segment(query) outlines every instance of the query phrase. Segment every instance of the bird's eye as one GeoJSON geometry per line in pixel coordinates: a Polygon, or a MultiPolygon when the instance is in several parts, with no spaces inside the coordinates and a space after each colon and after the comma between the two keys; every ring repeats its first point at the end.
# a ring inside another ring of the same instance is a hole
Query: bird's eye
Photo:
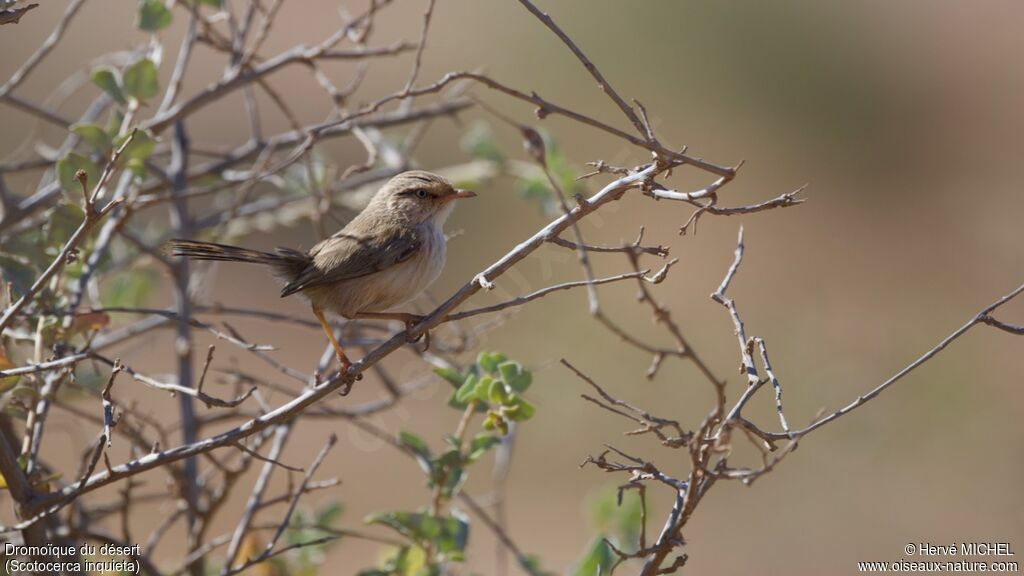
{"type": "Polygon", "coordinates": [[[427,198],[428,194],[428,192],[424,189],[418,189],[413,193],[415,194],[417,198],[423,199],[427,198]]]}

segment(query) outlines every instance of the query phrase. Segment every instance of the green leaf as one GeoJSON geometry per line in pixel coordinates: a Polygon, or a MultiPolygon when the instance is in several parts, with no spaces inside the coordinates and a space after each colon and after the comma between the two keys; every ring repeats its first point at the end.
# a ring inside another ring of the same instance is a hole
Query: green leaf
{"type": "Polygon", "coordinates": [[[491,373],[495,373],[499,364],[507,360],[507,358],[504,354],[498,353],[481,352],[478,356],[477,363],[485,372],[491,373]]]}
{"type": "Polygon", "coordinates": [[[400,443],[411,451],[426,473],[430,473],[432,469],[431,463],[432,459],[432,454],[426,443],[419,437],[411,433],[402,431],[399,436],[400,443]]]}
{"type": "Polygon", "coordinates": [[[52,246],[61,246],[70,239],[74,232],[81,224],[85,216],[84,210],[78,204],[64,203],[49,209],[46,213],[46,219],[43,225],[43,230],[47,245],[52,246]]]}
{"type": "Polygon", "coordinates": [[[540,561],[538,557],[534,555],[526,555],[520,559],[520,566],[531,576],[556,576],[555,573],[545,571],[540,568],[540,561]]]}
{"type": "Polygon", "coordinates": [[[501,375],[503,381],[513,390],[518,393],[523,393],[532,384],[532,373],[524,368],[521,363],[508,361],[503,363],[498,366],[498,370],[501,375]]]}
{"type": "MultiPolygon", "coordinates": [[[[469,401],[463,400],[459,400],[457,397],[457,391],[453,391],[448,398],[447,405],[462,412],[463,412],[468,408],[469,401]]],[[[488,403],[477,401],[475,412],[478,413],[485,413],[489,408],[488,403]]]]}
{"type": "Polygon", "coordinates": [[[111,151],[112,143],[110,138],[104,129],[94,124],[76,124],[71,127],[71,131],[78,135],[84,141],[93,148],[95,152],[101,155],[106,155],[111,151]]]}
{"type": "Polygon", "coordinates": [[[469,528],[468,520],[453,513],[453,517],[439,518],[424,513],[400,512],[374,513],[366,518],[365,523],[387,526],[418,544],[429,542],[433,543],[434,550],[450,558],[461,556],[468,542],[469,528]]]}
{"type": "Polygon", "coordinates": [[[112,108],[105,128],[108,138],[112,140],[118,136],[122,124],[124,120],[124,114],[119,108],[112,108]]]}
{"type": "Polygon", "coordinates": [[[479,380],[476,375],[471,374],[466,378],[464,382],[455,393],[455,399],[459,402],[466,404],[471,400],[474,399],[476,388],[479,380]]]}
{"type": "Polygon", "coordinates": [[[82,185],[74,178],[78,170],[85,170],[87,177],[87,191],[91,193],[100,176],[100,168],[90,160],[73,152],[69,152],[57,162],[56,169],[61,188],[75,198],[80,198],[82,193],[82,185]]]}
{"type": "MultiPolygon", "coordinates": [[[[469,403],[475,400],[485,404],[488,400],[488,396],[490,387],[494,379],[489,376],[484,376],[480,378],[475,374],[470,373],[466,378],[462,385],[454,394],[449,404],[464,410],[469,403]]],[[[482,407],[478,407],[479,412],[482,407]]]]}
{"type": "Polygon", "coordinates": [[[548,199],[552,193],[548,182],[541,176],[527,178],[521,179],[517,186],[521,195],[528,199],[548,199]]]}
{"type": "Polygon", "coordinates": [[[431,542],[436,553],[449,560],[461,560],[468,541],[469,533],[469,520],[455,512],[452,517],[438,518],[422,513],[400,512],[390,512],[370,515],[365,521],[369,524],[383,525],[393,529],[417,544],[431,542]]]}
{"type": "MultiPolygon", "coordinates": [[[[156,142],[150,134],[146,131],[140,130],[136,130],[135,135],[122,154],[122,157],[126,159],[126,166],[138,177],[144,177],[146,171],[145,162],[155,149],[156,142]]],[[[129,136],[124,135],[115,139],[114,144],[119,148],[129,136]]]]}
{"type": "Polygon", "coordinates": [[[105,282],[101,294],[101,300],[105,307],[137,307],[142,306],[155,287],[158,279],[158,273],[153,270],[145,269],[123,271],[115,274],[109,281],[105,282]]]}
{"type": "Polygon", "coordinates": [[[476,158],[500,163],[504,161],[504,156],[499,145],[496,141],[493,133],[488,124],[479,120],[471,126],[461,140],[460,144],[463,149],[476,158]]]}
{"type": "MultiPolygon", "coordinates": [[[[156,140],[152,137],[148,131],[142,130],[136,130],[131,142],[125,149],[122,154],[123,157],[130,159],[146,160],[151,155],[155,148],[156,144],[156,140]]],[[[129,136],[127,134],[115,139],[114,143],[118,148],[126,141],[129,136]]]]}
{"type": "Polygon", "coordinates": [[[221,8],[223,4],[223,0],[196,0],[197,5],[205,5],[210,6],[216,8],[221,8]]]}
{"type": "Polygon", "coordinates": [[[513,396],[502,413],[509,419],[516,422],[520,422],[528,420],[532,418],[535,412],[535,407],[523,398],[517,396],[513,396]]]}
{"type": "Polygon", "coordinates": [[[477,460],[491,448],[498,445],[502,442],[501,438],[485,433],[480,433],[475,436],[471,442],[469,451],[466,457],[468,462],[473,462],[477,460]]]}
{"type": "Polygon", "coordinates": [[[159,88],[157,69],[153,61],[147,58],[143,58],[133,64],[124,72],[123,81],[124,93],[140,101],[145,101],[157,95],[159,88]]]}
{"type": "Polygon", "coordinates": [[[506,391],[505,384],[500,380],[492,380],[487,393],[487,400],[493,404],[504,404],[510,399],[506,391]]]}
{"type": "Polygon", "coordinates": [[[476,384],[470,399],[474,399],[485,403],[489,401],[491,388],[495,380],[489,376],[483,376],[476,384]]]}
{"type": "Polygon", "coordinates": [[[502,416],[496,412],[490,410],[483,424],[483,428],[486,430],[499,430],[502,435],[507,435],[509,428],[507,421],[502,416]]]}
{"type": "Polygon", "coordinates": [[[95,69],[92,73],[92,81],[118,103],[123,105],[127,104],[127,100],[122,89],[122,80],[119,71],[109,66],[102,66],[95,69]]]}
{"type": "Polygon", "coordinates": [[[426,567],[427,559],[427,555],[425,550],[417,545],[404,549],[398,560],[397,568],[400,570],[400,576],[429,576],[430,568],[426,567]]]}
{"type": "Polygon", "coordinates": [[[447,381],[457,388],[461,387],[466,378],[456,370],[449,368],[435,368],[433,372],[447,381]]]}
{"type": "Polygon", "coordinates": [[[637,540],[641,531],[642,505],[640,497],[632,491],[621,492],[617,486],[612,485],[604,488],[589,498],[592,523],[599,532],[613,535],[618,542],[633,542],[637,540]]]}
{"type": "Polygon", "coordinates": [[[441,466],[449,470],[453,470],[461,467],[462,461],[462,456],[460,450],[457,448],[453,448],[448,450],[439,457],[436,462],[441,466]]]}
{"type": "Polygon", "coordinates": [[[317,526],[332,528],[345,509],[340,502],[332,501],[321,509],[317,511],[317,526]]]}
{"type": "Polygon", "coordinates": [[[140,4],[136,25],[139,29],[154,32],[161,30],[171,24],[172,20],[172,13],[161,0],[144,0],[140,4]]]}
{"type": "Polygon", "coordinates": [[[469,533],[469,523],[468,518],[456,511],[452,511],[452,517],[444,519],[444,529],[442,533],[444,537],[439,543],[438,551],[444,553],[458,552],[462,553],[465,549],[468,543],[469,533]]]}
{"type": "Polygon", "coordinates": [[[607,576],[615,560],[612,552],[602,537],[598,536],[592,543],[572,574],[574,576],[607,576]]]}
{"type": "Polygon", "coordinates": [[[439,480],[443,480],[443,493],[450,498],[458,489],[466,477],[463,467],[463,457],[460,450],[453,449],[448,451],[435,461],[435,477],[431,479],[431,486],[436,485],[439,480]]]}

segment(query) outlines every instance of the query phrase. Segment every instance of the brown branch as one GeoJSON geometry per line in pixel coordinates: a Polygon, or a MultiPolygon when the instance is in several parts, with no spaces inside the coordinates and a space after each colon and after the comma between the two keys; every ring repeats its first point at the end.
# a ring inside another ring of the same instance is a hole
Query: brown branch
{"type": "MultiPolygon", "coordinates": [[[[800,438],[849,413],[873,399],[886,389],[897,382],[934,357],[976,325],[983,324],[991,324],[986,319],[991,317],[991,313],[1018,296],[1024,291],[1024,283],[1011,292],[1000,298],[982,310],[960,327],[914,361],[867,393],[860,396],[849,404],[827,416],[816,421],[804,428],[792,432],[792,436],[800,438]]],[[[786,434],[771,434],[775,438],[786,438],[786,434]]]]}
{"type": "Polygon", "coordinates": [[[649,270],[643,270],[587,281],[577,281],[562,283],[544,288],[523,296],[514,298],[497,304],[468,310],[451,314],[445,318],[443,322],[455,321],[482,314],[495,312],[516,306],[520,306],[545,296],[553,292],[580,287],[593,286],[616,282],[631,279],[638,278],[651,281],[645,277],[649,270]]]}
{"type": "Polygon", "coordinates": [[[641,135],[645,136],[650,143],[657,143],[648,129],[648,125],[639,118],[636,113],[611,86],[592,62],[554,21],[545,13],[540,10],[529,0],[519,0],[521,4],[555,34],[572,52],[594,78],[602,90],[619,108],[641,135]]]}
{"type": "Polygon", "coordinates": [[[0,25],[11,24],[17,24],[24,15],[31,10],[38,7],[39,3],[32,3],[19,8],[7,9],[0,9],[0,25]]]}

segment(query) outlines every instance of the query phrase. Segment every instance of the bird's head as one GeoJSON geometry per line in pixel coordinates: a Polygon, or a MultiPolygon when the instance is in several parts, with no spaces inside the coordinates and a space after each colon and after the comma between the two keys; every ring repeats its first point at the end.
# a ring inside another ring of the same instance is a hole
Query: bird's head
{"type": "Polygon", "coordinates": [[[476,196],[475,192],[455,188],[446,178],[433,173],[417,170],[404,172],[395,176],[379,190],[372,200],[368,209],[406,223],[414,224],[431,223],[441,227],[454,208],[455,200],[462,198],[470,198],[476,196]]]}

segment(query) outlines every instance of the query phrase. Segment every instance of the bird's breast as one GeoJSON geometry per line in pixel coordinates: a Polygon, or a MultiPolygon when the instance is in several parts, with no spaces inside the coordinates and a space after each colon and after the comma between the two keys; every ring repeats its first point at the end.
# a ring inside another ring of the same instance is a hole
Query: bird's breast
{"type": "Polygon", "coordinates": [[[420,231],[421,246],[410,258],[378,273],[348,282],[339,289],[347,293],[345,315],[360,312],[381,312],[411,301],[419,295],[438,278],[444,267],[446,258],[446,241],[442,230],[434,226],[424,226],[420,231]]]}

